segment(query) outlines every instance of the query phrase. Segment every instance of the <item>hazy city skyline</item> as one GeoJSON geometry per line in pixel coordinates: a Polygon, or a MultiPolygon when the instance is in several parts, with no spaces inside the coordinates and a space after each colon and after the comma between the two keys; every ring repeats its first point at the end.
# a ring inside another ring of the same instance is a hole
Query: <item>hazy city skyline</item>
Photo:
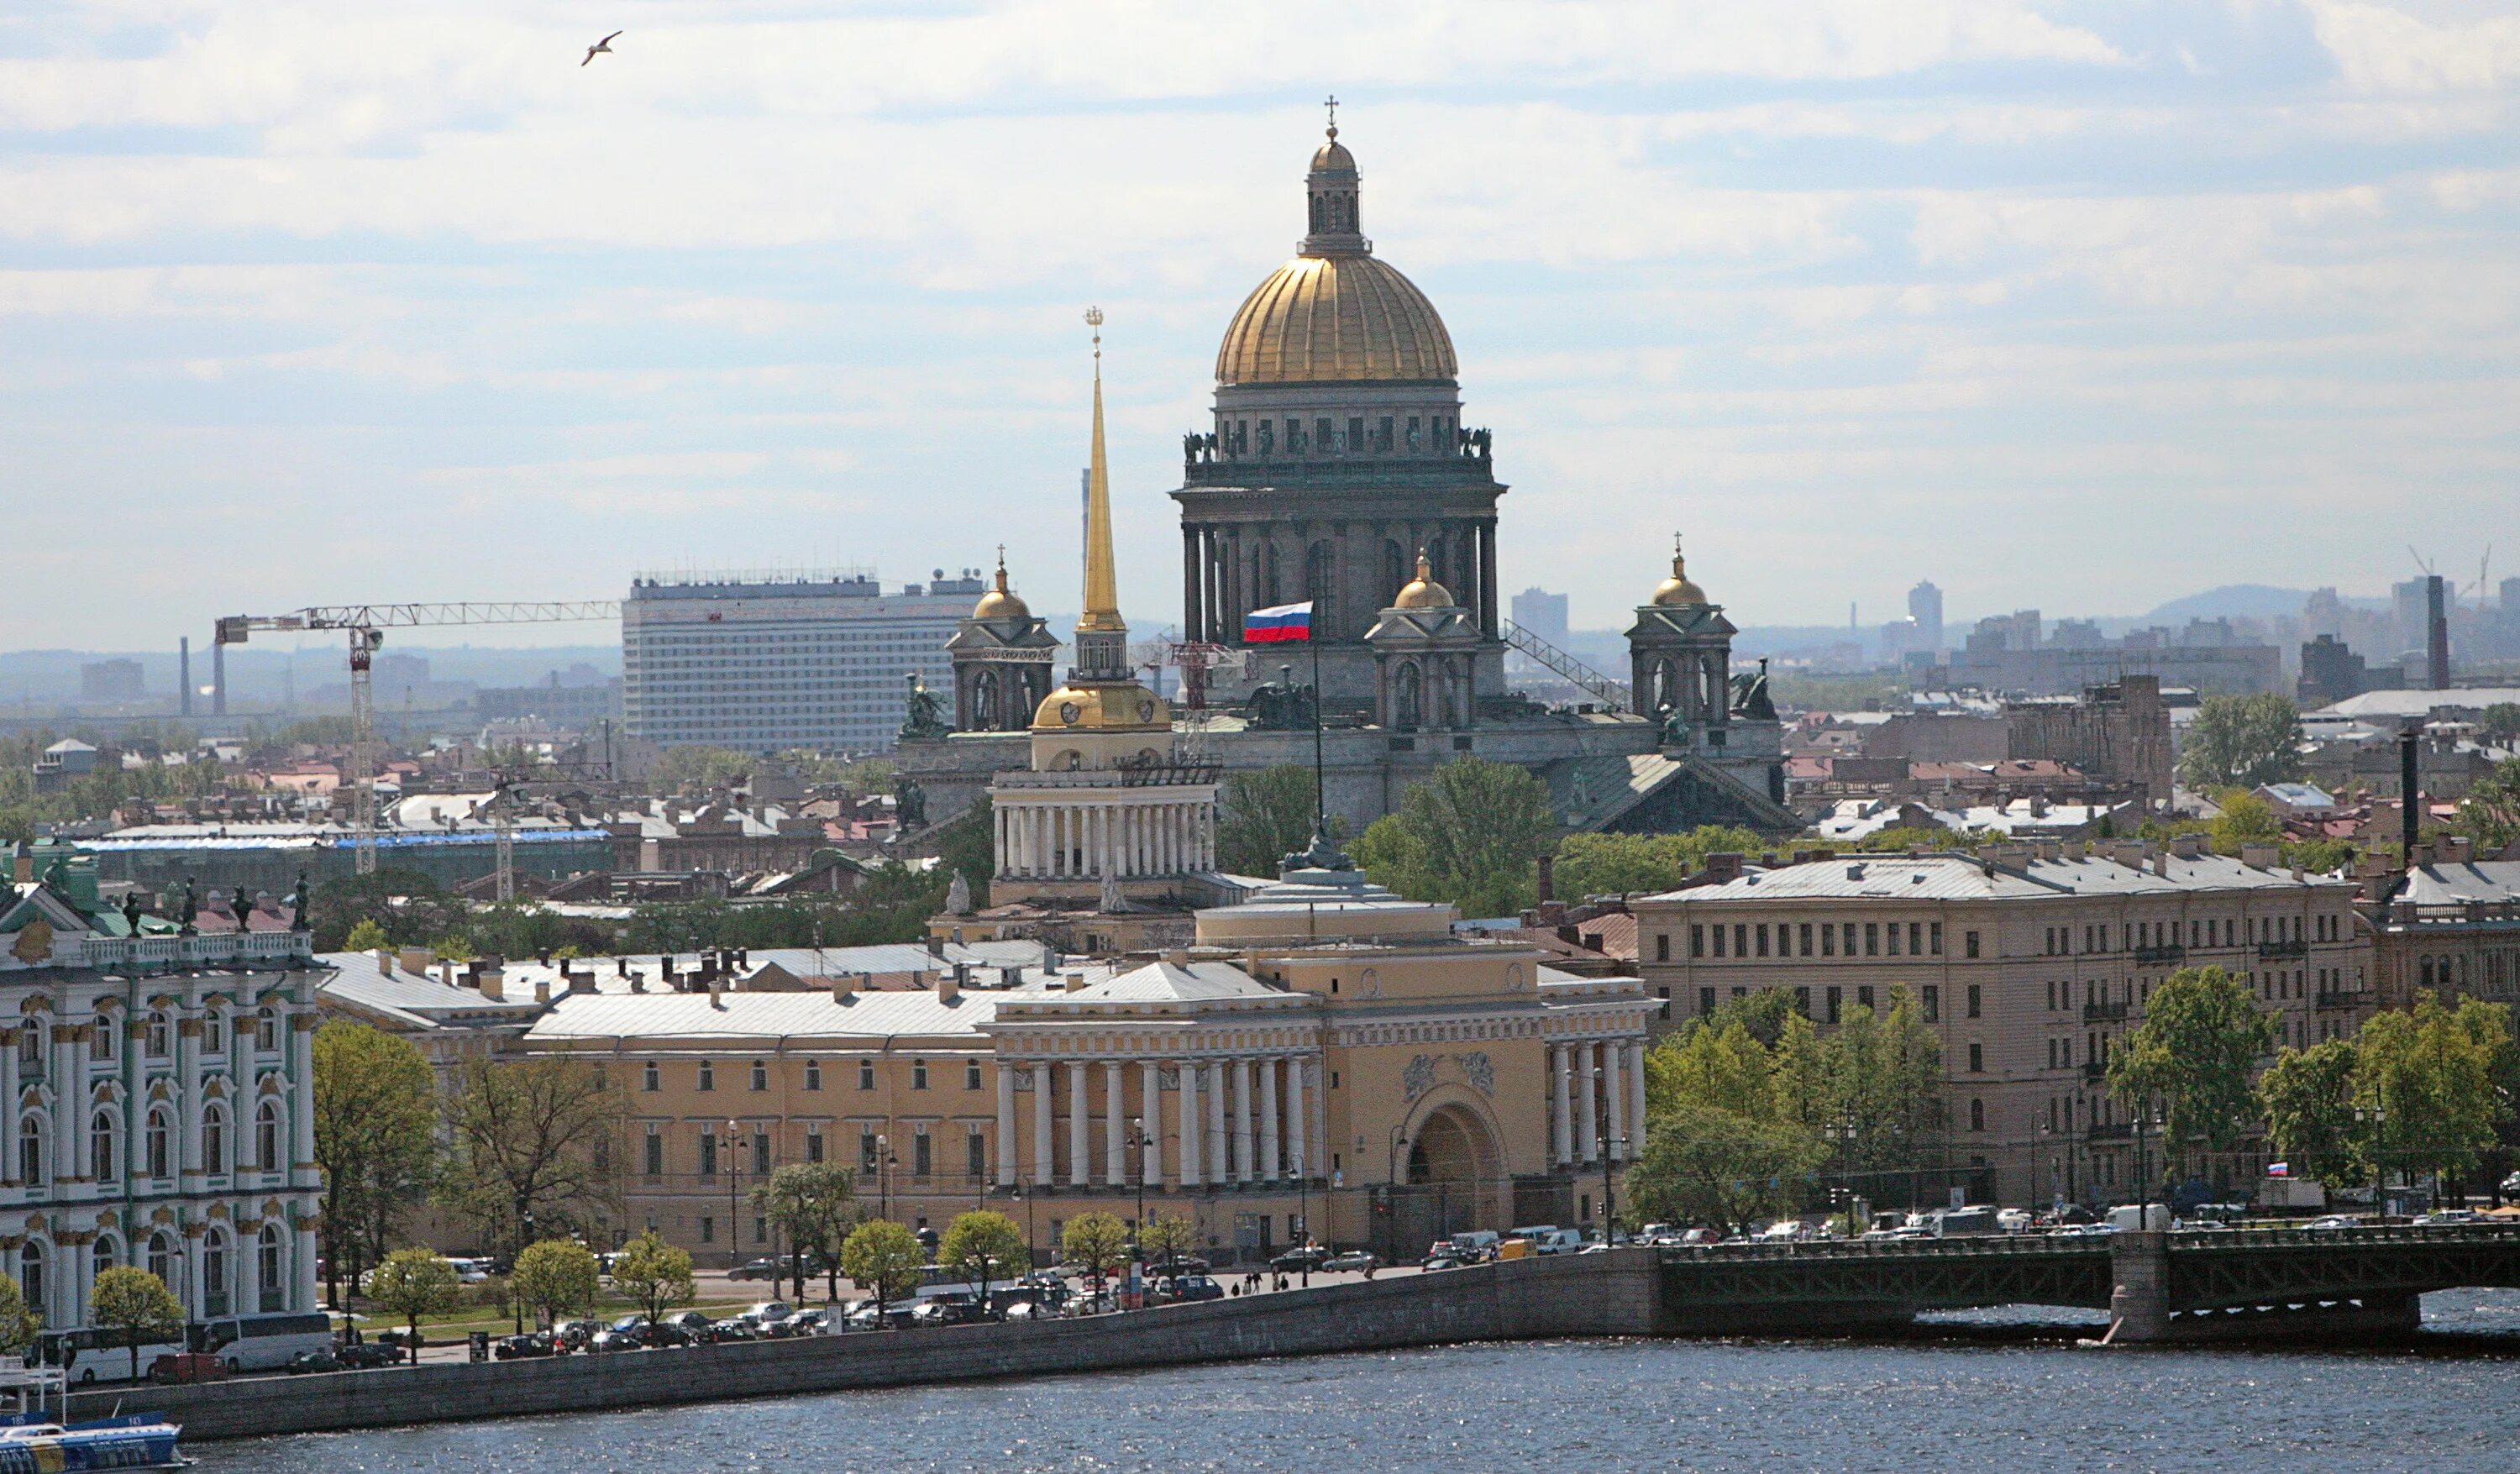
{"type": "Polygon", "coordinates": [[[1468,424],[1493,426],[1511,533],[1502,582],[1567,589],[1576,628],[1609,627],[1662,576],[1669,528],[1687,528],[1694,571],[1744,625],[1880,623],[1928,576],[1964,615],[2016,606],[2125,615],[2223,583],[2329,584],[2370,598],[2410,574],[2409,541],[2462,584],[2511,519],[2517,21],[2486,5],[1828,5],[1764,14],[1667,5],[1129,12],[1055,1],[1012,8],[800,20],[783,7],[570,7],[522,26],[495,8],[453,5],[413,17],[326,4],[63,6],[0,22],[0,452],[20,517],[8,648],[160,648],[224,613],[352,599],[619,597],[635,568],[873,563],[890,584],[986,559],[999,540],[1036,607],[1073,607],[1089,300],[1103,306],[1124,605],[1144,629],[1179,621],[1178,435],[1202,423],[1217,335],[1302,228],[1300,175],[1331,91],[1364,174],[1366,231],[1443,311],[1460,352],[1468,424]],[[620,24],[614,54],[578,67],[584,46],[620,24]]]}

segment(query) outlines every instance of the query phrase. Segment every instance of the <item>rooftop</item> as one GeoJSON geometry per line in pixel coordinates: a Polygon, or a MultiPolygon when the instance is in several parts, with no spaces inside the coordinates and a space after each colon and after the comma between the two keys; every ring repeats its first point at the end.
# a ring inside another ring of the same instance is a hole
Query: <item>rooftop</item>
{"type": "Polygon", "coordinates": [[[2352,881],[2249,865],[2226,856],[2165,857],[2137,866],[2102,856],[2014,859],[2001,864],[1970,856],[1936,854],[1921,856],[1854,856],[1757,871],[1731,881],[1640,899],[1639,904],[1667,901],[1687,905],[1750,901],[1786,902],[1856,899],[1963,901],[2043,900],[2066,896],[2155,896],[2228,890],[2304,891],[2316,888],[2351,889],[2352,881]]]}

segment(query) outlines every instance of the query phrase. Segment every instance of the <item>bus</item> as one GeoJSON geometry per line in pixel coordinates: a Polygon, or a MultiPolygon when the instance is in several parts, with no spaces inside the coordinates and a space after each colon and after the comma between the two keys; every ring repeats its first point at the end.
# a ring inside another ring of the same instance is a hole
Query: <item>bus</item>
{"type": "Polygon", "coordinates": [[[190,1350],[217,1356],[230,1372],[285,1367],[300,1352],[332,1349],[334,1339],[330,1316],[320,1312],[233,1316],[194,1323],[189,1334],[190,1350]]]}
{"type": "Polygon", "coordinates": [[[138,1376],[146,1378],[158,1357],[187,1351],[184,1343],[145,1332],[136,1333],[116,1328],[83,1328],[43,1332],[37,1337],[31,1359],[40,1364],[61,1367],[68,1381],[80,1384],[133,1379],[132,1349],[136,1340],[138,1376]]]}

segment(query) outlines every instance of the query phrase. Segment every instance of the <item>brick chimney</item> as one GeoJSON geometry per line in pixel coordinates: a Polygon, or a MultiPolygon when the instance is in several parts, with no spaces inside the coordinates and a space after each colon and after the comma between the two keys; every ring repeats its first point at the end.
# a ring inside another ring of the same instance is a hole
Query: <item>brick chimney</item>
{"type": "Polygon", "coordinates": [[[1715,852],[1706,856],[1702,874],[1708,877],[1708,883],[1720,884],[1738,879],[1744,872],[1744,855],[1738,852],[1715,852]]]}

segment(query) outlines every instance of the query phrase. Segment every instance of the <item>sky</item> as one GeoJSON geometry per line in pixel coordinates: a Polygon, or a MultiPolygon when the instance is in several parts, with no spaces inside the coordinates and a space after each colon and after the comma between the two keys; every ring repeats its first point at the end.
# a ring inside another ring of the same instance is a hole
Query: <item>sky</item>
{"type": "MultiPolygon", "coordinates": [[[[2489,542],[2520,573],[2520,14],[2512,4],[2265,0],[1410,3],[863,5],[661,0],[542,4],[11,0],[0,8],[0,479],[14,533],[0,582],[0,648],[164,648],[222,615],[342,601],[618,598],[635,572],[871,566],[891,583],[1006,557],[1036,607],[1073,608],[1090,364],[1083,310],[1102,306],[1124,607],[1141,630],[1179,620],[1179,436],[1204,420],[1216,342],[1240,298],[1292,250],[1327,94],[1363,170],[1366,231],[1436,302],[1460,350],[1465,424],[1492,427],[1505,498],[1501,578],[1571,593],[1576,627],[1618,626],[1664,573],[1671,533],[1687,533],[1691,572],[1743,624],[1882,622],[1928,577],[1955,613],[2131,614],[2195,590],[2242,580],[2371,594],[2415,571],[2408,544],[2467,583],[2489,542]]],[[[549,625],[469,637],[549,645],[608,636],[549,625]]]]}

